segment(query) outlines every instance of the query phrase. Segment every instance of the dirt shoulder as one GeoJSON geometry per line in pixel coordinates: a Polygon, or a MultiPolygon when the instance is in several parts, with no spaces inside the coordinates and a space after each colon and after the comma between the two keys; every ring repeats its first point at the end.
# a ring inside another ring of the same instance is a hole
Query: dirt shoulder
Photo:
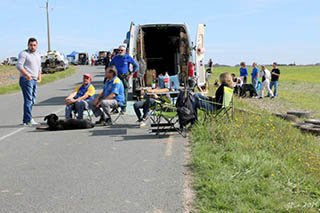
{"type": "Polygon", "coordinates": [[[17,70],[15,66],[0,66],[0,87],[5,86],[11,85],[13,84],[17,84],[19,82],[19,78],[20,74],[18,70],[17,70]]]}

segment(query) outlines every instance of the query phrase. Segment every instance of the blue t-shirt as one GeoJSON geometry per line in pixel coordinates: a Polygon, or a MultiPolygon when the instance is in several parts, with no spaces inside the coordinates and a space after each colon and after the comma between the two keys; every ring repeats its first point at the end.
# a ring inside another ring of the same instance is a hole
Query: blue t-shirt
{"type": "Polygon", "coordinates": [[[108,80],[105,82],[104,91],[104,98],[108,97],[111,94],[116,94],[115,98],[113,99],[117,100],[121,107],[122,106],[123,106],[125,102],[124,93],[124,87],[122,82],[116,75],[112,80],[108,80]]]}
{"type": "Polygon", "coordinates": [[[133,73],[137,71],[139,67],[138,63],[130,56],[126,54],[122,55],[117,55],[114,57],[110,63],[110,67],[111,65],[115,65],[117,69],[119,75],[127,74],[129,71],[129,64],[132,64],[133,66],[133,73]]]}
{"type": "Polygon", "coordinates": [[[251,77],[252,82],[257,74],[258,76],[256,80],[257,81],[258,81],[259,75],[259,70],[256,66],[255,68],[253,68],[251,75],[252,79],[251,77]]]}
{"type": "Polygon", "coordinates": [[[248,76],[248,69],[246,67],[244,68],[241,67],[240,70],[240,77],[244,76],[248,76]]]}

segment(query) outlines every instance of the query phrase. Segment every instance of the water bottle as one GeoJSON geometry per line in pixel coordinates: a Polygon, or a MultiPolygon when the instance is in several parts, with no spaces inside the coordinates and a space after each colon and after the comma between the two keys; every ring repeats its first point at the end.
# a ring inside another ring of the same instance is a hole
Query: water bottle
{"type": "Polygon", "coordinates": [[[152,89],[155,89],[156,87],[156,77],[155,73],[153,73],[152,78],[152,89]]]}
{"type": "Polygon", "coordinates": [[[167,72],[166,71],[164,78],[164,84],[165,88],[171,89],[170,88],[170,78],[167,72]]]}

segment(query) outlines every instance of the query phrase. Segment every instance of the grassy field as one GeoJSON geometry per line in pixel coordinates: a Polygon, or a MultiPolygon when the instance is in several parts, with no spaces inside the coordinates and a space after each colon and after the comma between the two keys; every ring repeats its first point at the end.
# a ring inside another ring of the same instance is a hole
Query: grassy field
{"type": "MultiPolygon", "coordinates": [[[[3,84],[4,86],[0,86],[0,95],[6,94],[18,91],[20,90],[20,87],[18,82],[19,80],[19,73],[16,69],[15,67],[9,66],[0,66],[0,73],[2,76],[1,81],[9,81],[9,83],[3,84]]],[[[41,83],[38,85],[41,85],[52,82],[56,80],[64,78],[69,76],[75,73],[76,71],[76,67],[71,66],[70,68],[65,71],[59,72],[57,72],[53,74],[43,74],[41,83]]]]}
{"type": "MultiPolygon", "coordinates": [[[[281,74],[279,82],[278,94],[278,98],[271,101],[268,99],[263,100],[249,99],[243,99],[242,101],[255,106],[259,109],[262,108],[265,110],[272,112],[280,112],[284,113],[290,110],[303,110],[312,111],[314,117],[320,117],[320,66],[299,66],[291,67],[287,66],[285,67],[279,67],[281,74]]],[[[227,72],[234,73],[239,76],[239,68],[231,67],[225,68],[213,68],[213,78],[218,78],[219,74],[223,72],[227,72]]],[[[272,67],[267,67],[271,71],[272,67]]],[[[250,73],[252,68],[248,68],[250,73]]]]}
{"type": "MultiPolygon", "coordinates": [[[[290,123],[273,116],[268,112],[279,111],[285,111],[289,109],[299,109],[312,110],[315,116],[319,115],[320,105],[319,87],[320,67],[280,67],[281,73],[278,98],[261,100],[255,99],[235,99],[236,107],[253,110],[261,114],[248,114],[236,113],[235,120],[230,122],[222,120],[218,122],[203,122],[193,127],[191,135],[192,159],[191,167],[194,172],[194,188],[197,194],[194,208],[200,212],[320,212],[320,148],[319,139],[309,134],[302,134],[299,129],[292,127],[290,123]]],[[[229,72],[238,74],[238,68],[214,68],[213,74],[216,79],[221,72],[229,72]]]]}

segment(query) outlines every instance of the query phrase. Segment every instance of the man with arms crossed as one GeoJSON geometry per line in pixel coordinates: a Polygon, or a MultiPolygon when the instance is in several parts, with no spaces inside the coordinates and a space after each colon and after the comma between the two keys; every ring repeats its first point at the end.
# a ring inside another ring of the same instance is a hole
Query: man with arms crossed
{"type": "Polygon", "coordinates": [[[38,47],[38,41],[34,38],[30,38],[28,41],[28,49],[24,50],[19,54],[18,61],[16,67],[20,72],[19,84],[21,88],[23,95],[24,100],[23,113],[23,125],[26,126],[39,125],[32,117],[32,108],[35,102],[36,95],[37,89],[37,85],[41,80],[41,60],[40,56],[36,51],[38,47]]]}

